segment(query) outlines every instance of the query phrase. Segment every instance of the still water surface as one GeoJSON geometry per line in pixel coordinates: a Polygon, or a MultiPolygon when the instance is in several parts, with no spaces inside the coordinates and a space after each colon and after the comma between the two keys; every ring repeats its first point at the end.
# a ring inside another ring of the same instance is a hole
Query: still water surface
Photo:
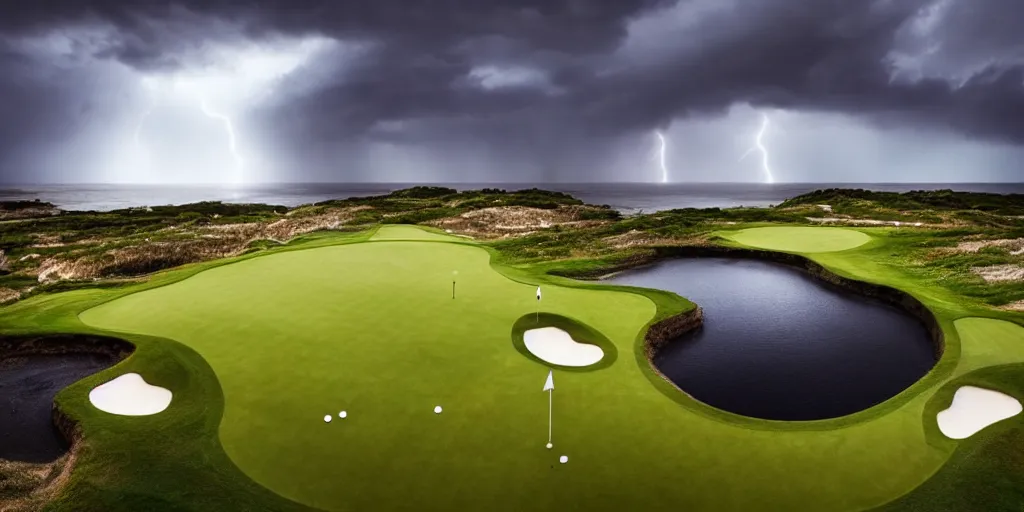
{"type": "Polygon", "coordinates": [[[752,260],[720,258],[696,258],[669,261],[613,277],[610,282],[672,291],[698,303],[704,311],[704,328],[664,347],[655,359],[655,365],[679,387],[701,402],[744,416],[781,420],[809,420],[839,417],[861,411],[895,396],[926,374],[936,364],[933,343],[922,323],[899,309],[821,283],[803,271],[780,264],[752,260]]]}
{"type": "Polygon", "coordinates": [[[88,354],[67,354],[63,355],[36,355],[0,360],[0,441],[0,459],[15,460],[29,462],[47,462],[55,460],[68,450],[67,443],[52,421],[52,406],[54,398],[59,391],[79,380],[111,366],[116,362],[105,356],[88,354]]]}

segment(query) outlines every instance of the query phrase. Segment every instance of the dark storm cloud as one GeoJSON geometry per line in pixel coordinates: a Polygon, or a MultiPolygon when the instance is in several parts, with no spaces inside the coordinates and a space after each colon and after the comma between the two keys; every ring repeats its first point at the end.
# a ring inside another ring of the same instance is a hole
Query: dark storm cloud
{"type": "MultiPolygon", "coordinates": [[[[42,3],[0,2],[0,73],[0,110],[32,121],[23,131],[0,128],[0,148],[31,148],[43,138],[74,127],[75,116],[89,117],[106,103],[88,100],[104,89],[53,79],[53,51],[39,58],[17,41],[62,32],[71,42],[57,52],[66,62],[117,62],[146,75],[209,65],[209,45],[272,41],[284,37],[323,36],[360,52],[333,51],[281,78],[275,95],[246,114],[290,169],[337,169],[338,158],[372,142],[434,148],[440,159],[461,153],[498,155],[488,167],[475,170],[483,180],[527,172],[532,179],[602,179],[610,176],[588,172],[628,140],[679,120],[721,115],[734,104],[843,114],[868,120],[880,128],[921,126],[955,131],[967,137],[1024,144],[1024,35],[1015,22],[1024,18],[1024,3],[1017,0],[481,0],[415,2],[403,0],[265,1],[58,0],[42,3]]],[[[311,178],[336,179],[336,173],[308,171],[311,178]]],[[[86,77],[89,69],[75,69],[67,76],[86,77]]]]}
{"type": "MultiPolygon", "coordinates": [[[[912,81],[894,81],[886,61],[898,34],[928,2],[895,2],[881,3],[836,1],[798,2],[777,0],[762,3],[734,27],[734,33],[685,58],[667,59],[647,68],[628,69],[609,80],[597,82],[583,103],[592,117],[619,130],[627,124],[642,130],[655,120],[666,122],[683,112],[716,111],[738,101],[773,107],[847,112],[862,115],[898,115],[924,122],[950,123],[965,132],[1024,142],[1024,108],[1024,81],[1019,79],[1021,64],[1011,61],[995,62],[961,87],[946,76],[924,76],[912,81]]],[[[1004,41],[1022,48],[1024,37],[1017,31],[1014,41],[1004,41]]],[[[942,41],[942,28],[933,37],[942,41]]]]}
{"type": "Polygon", "coordinates": [[[610,50],[623,34],[623,21],[645,10],[672,2],[668,0],[618,0],[614,2],[595,0],[477,0],[413,2],[402,0],[327,0],[300,2],[289,0],[273,0],[258,2],[183,0],[171,3],[155,0],[127,2],[112,0],[58,0],[31,4],[8,2],[0,4],[0,30],[12,33],[25,33],[78,22],[107,23],[117,28],[122,51],[113,53],[131,63],[148,61],[145,57],[160,59],[160,43],[169,51],[181,50],[176,45],[187,46],[188,42],[164,39],[159,32],[173,27],[188,33],[188,27],[172,25],[183,19],[199,20],[211,18],[241,22],[246,35],[261,37],[271,34],[299,34],[318,33],[346,39],[384,40],[401,46],[425,45],[434,48],[481,36],[499,36],[526,42],[532,47],[579,53],[610,50]]]}

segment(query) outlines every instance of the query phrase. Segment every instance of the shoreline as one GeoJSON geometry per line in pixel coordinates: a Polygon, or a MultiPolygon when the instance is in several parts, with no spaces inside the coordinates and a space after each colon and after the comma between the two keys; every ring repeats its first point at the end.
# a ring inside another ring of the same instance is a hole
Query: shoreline
{"type": "MultiPolygon", "coordinates": [[[[0,459],[0,479],[11,480],[17,477],[29,480],[0,502],[7,511],[37,510],[40,506],[51,501],[67,482],[75,468],[83,441],[82,428],[78,421],[66,413],[54,399],[51,403],[51,420],[68,445],[67,451],[51,462],[37,463],[0,459]]],[[[102,371],[116,365],[131,355],[137,347],[126,341],[112,337],[84,334],[57,333],[32,335],[0,335],[0,353],[4,359],[49,355],[65,355],[69,354],[98,355],[109,358],[110,365],[102,371]]]]}

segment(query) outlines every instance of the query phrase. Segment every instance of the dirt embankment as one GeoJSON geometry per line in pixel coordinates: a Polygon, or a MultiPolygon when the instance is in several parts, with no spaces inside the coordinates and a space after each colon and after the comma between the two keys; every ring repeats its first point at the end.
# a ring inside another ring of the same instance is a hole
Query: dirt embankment
{"type": "Polygon", "coordinates": [[[694,309],[662,320],[650,326],[645,336],[645,353],[653,368],[653,360],[658,351],[670,342],[700,328],[703,322],[703,310],[697,305],[694,309]]]}
{"type": "Polygon", "coordinates": [[[21,292],[15,289],[4,287],[0,287],[0,305],[1,305],[18,300],[21,296],[21,292]]]}
{"type": "MultiPolygon", "coordinates": [[[[66,454],[49,463],[34,463],[0,460],[0,512],[28,512],[42,509],[67,483],[78,459],[82,445],[81,429],[77,422],[68,416],[54,402],[52,410],[53,422],[68,442],[70,448],[66,454]]],[[[28,336],[0,336],[0,359],[42,354],[99,354],[111,358],[111,365],[124,359],[134,351],[134,345],[120,339],[89,335],[56,334],[28,336]]]]}
{"type": "Polygon", "coordinates": [[[985,248],[993,247],[1007,250],[1012,255],[1024,255],[1024,238],[1018,238],[1014,239],[976,240],[963,241],[956,246],[956,252],[976,253],[985,248]]]}
{"type": "Polygon", "coordinates": [[[593,207],[572,205],[549,209],[515,206],[493,207],[469,211],[457,216],[439,219],[428,223],[450,232],[482,239],[494,239],[528,235],[538,230],[555,226],[574,227],[592,227],[608,221],[586,220],[587,213],[601,210],[593,207]]]}
{"type": "Polygon", "coordinates": [[[974,267],[970,270],[987,282],[999,282],[1020,281],[1024,280],[1024,266],[1017,264],[1004,264],[981,267],[974,267]]]}
{"type": "MultiPolygon", "coordinates": [[[[186,264],[240,255],[247,250],[254,241],[265,240],[283,244],[300,235],[322,230],[338,229],[353,219],[356,213],[370,207],[329,208],[319,214],[290,216],[268,223],[222,224],[171,227],[158,231],[153,236],[97,253],[82,255],[73,251],[43,260],[27,274],[34,275],[40,283],[64,280],[78,280],[141,275],[186,264]]],[[[102,246],[115,240],[76,241],[76,245],[102,246]]],[[[64,246],[57,236],[44,247],[64,246]]]]}
{"type": "Polygon", "coordinates": [[[0,208],[0,221],[5,221],[29,219],[59,215],[62,210],[41,202],[40,206],[32,206],[21,208],[16,208],[10,209],[0,208]]]}
{"type": "Polygon", "coordinates": [[[602,238],[601,242],[612,248],[620,250],[641,247],[663,246],[666,245],[700,244],[707,243],[707,235],[703,234],[687,239],[664,237],[657,236],[652,234],[637,230],[630,230],[629,232],[602,238]]]}

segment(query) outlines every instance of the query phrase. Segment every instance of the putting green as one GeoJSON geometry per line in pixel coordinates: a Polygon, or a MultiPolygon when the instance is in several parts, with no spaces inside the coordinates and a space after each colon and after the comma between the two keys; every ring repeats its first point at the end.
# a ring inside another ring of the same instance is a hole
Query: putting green
{"type": "MultiPolygon", "coordinates": [[[[593,372],[555,372],[553,450],[546,450],[548,397],[541,391],[548,369],[518,353],[510,338],[516,320],[536,310],[535,284],[516,283],[492,269],[487,251],[467,244],[378,241],[273,254],[215,268],[173,284],[122,297],[83,312],[79,317],[92,327],[172,338],[197,350],[216,372],[226,400],[219,438],[230,457],[250,478],[285,497],[326,510],[382,510],[416,508],[459,510],[673,509],[724,510],[855,510],[882,504],[913,489],[941,466],[949,453],[928,444],[921,420],[929,392],[914,397],[886,414],[848,426],[816,429],[750,428],[723,421],[684,406],[651,385],[635,352],[637,336],[655,313],[654,303],[641,295],[618,291],[545,286],[542,310],[580,321],[613,342],[620,357],[611,366],[593,372]],[[451,270],[459,270],[456,300],[451,298],[451,270]],[[569,455],[569,464],[557,464],[559,455],[569,455]],[[325,414],[336,415],[329,425],[322,420],[325,414]]],[[[377,240],[415,235],[382,227],[377,240]]]]}
{"type": "Polygon", "coordinates": [[[993,319],[969,317],[956,320],[955,326],[961,339],[962,353],[954,375],[962,375],[981,368],[1009,363],[1024,362],[1024,328],[1011,322],[993,319]]]}
{"type": "Polygon", "coordinates": [[[870,241],[870,236],[862,232],[848,229],[827,227],[761,227],[723,233],[725,237],[748,246],[779,251],[806,253],[834,252],[856,248],[870,241]]]}
{"type": "Polygon", "coordinates": [[[459,238],[407,225],[396,225],[392,226],[386,226],[378,230],[370,239],[376,241],[421,240],[446,241],[454,241],[459,240],[459,238]]]}

